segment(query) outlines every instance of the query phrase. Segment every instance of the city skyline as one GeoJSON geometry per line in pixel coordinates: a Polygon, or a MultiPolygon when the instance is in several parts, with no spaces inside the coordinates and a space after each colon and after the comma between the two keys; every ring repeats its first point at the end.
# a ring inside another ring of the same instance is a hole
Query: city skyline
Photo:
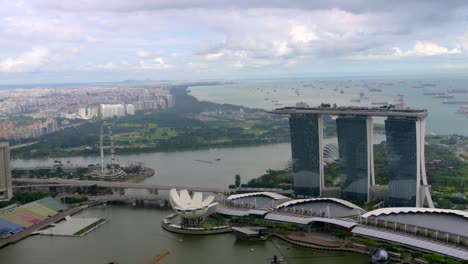
{"type": "Polygon", "coordinates": [[[249,1],[230,2],[144,1],[89,1],[77,3],[44,0],[40,1],[2,1],[0,36],[4,41],[0,44],[0,84],[90,82],[119,81],[130,79],[175,80],[266,78],[273,76],[285,78],[394,75],[399,74],[407,75],[428,73],[461,77],[467,68],[468,40],[468,3],[461,1],[399,1],[395,2],[373,1],[333,1],[322,3],[271,1],[267,2],[249,1]]]}

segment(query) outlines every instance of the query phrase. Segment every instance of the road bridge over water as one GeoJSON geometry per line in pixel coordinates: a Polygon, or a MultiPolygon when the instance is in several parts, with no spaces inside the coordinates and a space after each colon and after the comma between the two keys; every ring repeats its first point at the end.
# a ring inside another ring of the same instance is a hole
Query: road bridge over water
{"type": "Polygon", "coordinates": [[[130,189],[144,189],[148,190],[153,194],[160,190],[181,189],[197,192],[205,192],[209,193],[222,194],[242,192],[262,192],[267,191],[285,194],[291,194],[291,190],[272,189],[264,188],[245,188],[233,189],[209,187],[177,186],[179,185],[163,185],[144,183],[134,183],[120,182],[104,181],[82,180],[56,179],[35,179],[15,178],[11,180],[16,184],[12,188],[26,188],[49,187],[88,187],[96,185],[97,187],[109,188],[116,192],[119,190],[130,189]]]}
{"type": "Polygon", "coordinates": [[[134,183],[120,182],[104,181],[82,180],[53,179],[35,179],[15,178],[11,180],[17,184],[12,187],[15,188],[40,187],[88,187],[96,185],[96,186],[101,187],[115,189],[144,189],[157,191],[159,190],[182,189],[186,189],[192,191],[199,192],[222,193],[228,193],[230,190],[221,188],[201,187],[180,186],[170,185],[162,185],[143,183],[134,183]],[[21,182],[23,185],[17,185],[21,182]]]}

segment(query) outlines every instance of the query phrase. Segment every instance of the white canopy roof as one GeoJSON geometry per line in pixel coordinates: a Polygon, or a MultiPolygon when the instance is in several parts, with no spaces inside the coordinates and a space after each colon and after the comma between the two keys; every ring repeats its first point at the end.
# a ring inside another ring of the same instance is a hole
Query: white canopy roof
{"type": "Polygon", "coordinates": [[[252,193],[247,193],[231,195],[226,199],[230,200],[234,200],[247,197],[258,196],[266,196],[271,198],[275,200],[287,199],[291,199],[287,197],[277,193],[269,192],[254,192],[252,193]]]}
{"type": "Polygon", "coordinates": [[[381,239],[414,247],[419,248],[423,250],[432,251],[441,254],[446,255],[460,259],[468,260],[468,252],[463,248],[459,248],[425,239],[391,232],[387,230],[379,230],[365,227],[361,226],[356,226],[352,231],[353,234],[381,239]]]}
{"type": "Polygon", "coordinates": [[[319,201],[328,202],[334,202],[342,205],[351,209],[356,209],[360,210],[365,211],[365,210],[354,204],[350,202],[341,199],[335,198],[311,198],[307,199],[300,199],[288,201],[277,206],[277,210],[278,209],[285,207],[293,206],[293,205],[311,202],[321,202],[319,201]]]}
{"type": "Polygon", "coordinates": [[[409,213],[431,213],[446,214],[450,214],[463,217],[468,218],[468,212],[459,210],[442,209],[436,208],[431,208],[411,207],[397,207],[393,208],[383,208],[371,211],[367,213],[362,215],[362,217],[366,218],[372,216],[379,216],[383,214],[386,215],[392,214],[409,213]]]}

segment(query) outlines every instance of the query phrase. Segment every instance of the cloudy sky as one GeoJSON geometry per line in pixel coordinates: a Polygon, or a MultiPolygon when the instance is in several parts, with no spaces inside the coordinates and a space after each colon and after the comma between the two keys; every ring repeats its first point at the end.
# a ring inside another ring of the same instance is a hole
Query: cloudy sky
{"type": "Polygon", "coordinates": [[[468,1],[433,0],[394,1],[364,0],[323,1],[245,0],[79,0],[34,0],[26,1],[0,0],[0,84],[17,83],[118,81],[128,79],[179,79],[184,80],[289,77],[364,76],[396,74],[468,74],[468,1]]]}

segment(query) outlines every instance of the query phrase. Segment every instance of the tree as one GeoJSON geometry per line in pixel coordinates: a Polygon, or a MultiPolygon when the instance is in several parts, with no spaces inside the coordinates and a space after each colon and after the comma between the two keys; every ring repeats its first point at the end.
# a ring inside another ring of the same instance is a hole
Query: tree
{"type": "Polygon", "coordinates": [[[95,184],[93,185],[92,185],[89,187],[88,192],[92,195],[96,195],[99,189],[99,187],[95,184]]]}
{"type": "Polygon", "coordinates": [[[62,167],[58,166],[56,169],[56,173],[59,175],[60,175],[64,172],[63,171],[62,167]]]}
{"type": "Polygon", "coordinates": [[[238,174],[236,174],[235,177],[235,186],[238,187],[241,185],[241,176],[238,174]]]}

